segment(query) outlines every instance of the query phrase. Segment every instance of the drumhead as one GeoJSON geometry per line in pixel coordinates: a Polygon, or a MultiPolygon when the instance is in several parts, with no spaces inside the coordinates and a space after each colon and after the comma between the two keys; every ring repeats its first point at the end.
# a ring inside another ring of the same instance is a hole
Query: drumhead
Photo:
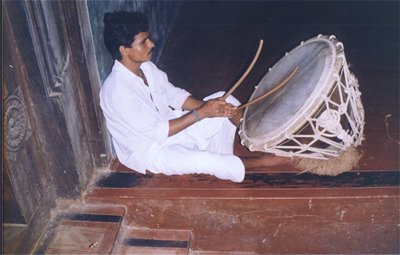
{"type": "Polygon", "coordinates": [[[320,36],[311,39],[303,43],[288,53],[273,66],[261,80],[249,100],[259,97],[281,82],[298,66],[298,70],[289,82],[282,88],[267,98],[246,108],[241,126],[241,137],[245,139],[250,144],[254,146],[272,146],[283,141],[287,135],[293,133],[302,126],[308,116],[323,103],[324,95],[328,95],[332,75],[339,68],[336,60],[338,51],[333,42],[328,38],[324,36],[320,36]]]}

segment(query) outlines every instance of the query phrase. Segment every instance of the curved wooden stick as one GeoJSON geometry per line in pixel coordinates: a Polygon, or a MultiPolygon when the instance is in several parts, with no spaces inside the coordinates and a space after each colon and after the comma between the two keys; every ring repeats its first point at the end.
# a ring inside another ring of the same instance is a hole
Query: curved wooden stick
{"type": "Polygon", "coordinates": [[[241,77],[233,86],[222,98],[224,100],[226,100],[227,97],[233,93],[246,77],[249,73],[253,67],[259,56],[262,48],[263,46],[263,40],[260,40],[258,48],[256,53],[251,63],[245,72],[241,77]]]}
{"type": "Polygon", "coordinates": [[[243,109],[243,108],[251,105],[267,97],[276,91],[282,88],[293,76],[297,71],[298,67],[299,66],[296,66],[287,78],[283,81],[277,85],[272,89],[268,91],[264,94],[242,105],[237,108],[237,110],[243,109]]]}

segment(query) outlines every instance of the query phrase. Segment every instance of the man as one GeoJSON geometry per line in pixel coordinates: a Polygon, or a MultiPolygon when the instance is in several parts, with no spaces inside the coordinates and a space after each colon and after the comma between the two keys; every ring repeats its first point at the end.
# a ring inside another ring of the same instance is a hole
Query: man
{"type": "Polygon", "coordinates": [[[258,158],[241,159],[233,154],[233,145],[235,134],[241,115],[235,108],[241,104],[234,98],[230,96],[226,101],[222,100],[223,92],[219,92],[203,100],[198,100],[191,96],[189,92],[174,86],[169,82],[165,73],[157,68],[151,61],[152,51],[155,45],[151,40],[148,30],[148,20],[144,14],[136,12],[114,12],[104,14],[104,43],[115,62],[111,72],[105,81],[100,93],[100,104],[106,119],[107,124],[117,156],[124,165],[139,172],[144,173],[148,170],[155,173],[161,173],[169,175],[199,173],[210,174],[219,178],[240,182],[244,179],[245,168],[259,167],[287,163],[289,159],[278,157],[270,157],[266,155],[258,158]]]}

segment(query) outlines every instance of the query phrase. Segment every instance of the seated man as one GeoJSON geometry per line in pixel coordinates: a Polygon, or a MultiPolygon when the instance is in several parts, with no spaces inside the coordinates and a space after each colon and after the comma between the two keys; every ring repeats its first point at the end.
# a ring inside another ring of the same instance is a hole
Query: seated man
{"type": "Polygon", "coordinates": [[[233,154],[233,146],[236,130],[242,113],[237,111],[235,107],[241,104],[231,96],[225,101],[221,99],[223,92],[216,93],[202,100],[197,100],[188,92],[174,86],[169,82],[166,74],[155,66],[151,61],[152,51],[155,45],[151,40],[148,30],[148,20],[142,13],[132,12],[114,12],[104,14],[104,43],[115,62],[111,72],[105,81],[100,93],[100,102],[118,159],[126,166],[143,174],[148,170],[154,173],[162,173],[167,175],[199,173],[214,175],[218,178],[231,180],[235,182],[243,181],[246,168],[261,167],[288,163],[291,159],[280,157],[273,157],[266,155],[260,157],[241,159],[233,154]]]}

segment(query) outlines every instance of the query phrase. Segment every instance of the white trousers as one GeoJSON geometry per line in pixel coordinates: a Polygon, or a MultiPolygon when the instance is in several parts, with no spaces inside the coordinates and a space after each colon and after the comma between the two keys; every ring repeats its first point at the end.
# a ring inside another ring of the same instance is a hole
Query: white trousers
{"type": "MultiPolygon", "coordinates": [[[[148,170],[155,173],[162,173],[168,175],[195,174],[209,174],[219,178],[239,182],[243,181],[245,173],[243,162],[237,156],[233,155],[233,145],[235,136],[236,128],[227,118],[206,118],[194,124],[182,131],[168,138],[164,144],[152,146],[150,155],[148,155],[148,170]]],[[[225,101],[237,106],[241,104],[238,100],[231,96],[225,101]]],[[[205,100],[221,97],[225,92],[218,92],[204,99],[205,100]]]]}

